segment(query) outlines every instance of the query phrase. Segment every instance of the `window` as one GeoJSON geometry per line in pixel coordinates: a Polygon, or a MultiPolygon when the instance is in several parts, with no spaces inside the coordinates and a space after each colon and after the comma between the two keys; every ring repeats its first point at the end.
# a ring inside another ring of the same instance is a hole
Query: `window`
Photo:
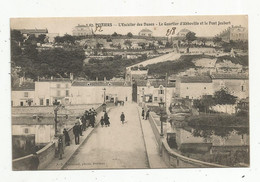
{"type": "Polygon", "coordinates": [[[27,128],[25,128],[24,131],[24,133],[28,134],[29,133],[29,129],[27,128]]]}
{"type": "Polygon", "coordinates": [[[244,91],[244,86],[241,86],[241,91],[244,91]]]}
{"type": "Polygon", "coordinates": [[[188,87],[187,88],[188,90],[188,87]]]}
{"type": "Polygon", "coordinates": [[[28,97],[28,92],[24,92],[24,97],[28,97]]]}
{"type": "Polygon", "coordinates": [[[40,104],[42,107],[43,103],[43,99],[40,99],[40,104]]]}
{"type": "Polygon", "coordinates": [[[203,88],[206,89],[206,87],[203,88]]]}
{"type": "Polygon", "coordinates": [[[60,84],[57,84],[56,87],[59,88],[60,88],[60,84]]]}
{"type": "Polygon", "coordinates": [[[67,89],[69,87],[67,83],[66,86],[67,89]]]}
{"type": "Polygon", "coordinates": [[[57,91],[57,96],[60,96],[60,90],[57,91]]]}
{"type": "Polygon", "coordinates": [[[70,96],[69,95],[69,90],[66,90],[66,97],[70,96]]]}
{"type": "Polygon", "coordinates": [[[160,90],[159,89],[158,94],[164,94],[164,90],[160,90]]]}
{"type": "Polygon", "coordinates": [[[157,101],[159,99],[156,97],[154,97],[154,101],[157,101]]]}

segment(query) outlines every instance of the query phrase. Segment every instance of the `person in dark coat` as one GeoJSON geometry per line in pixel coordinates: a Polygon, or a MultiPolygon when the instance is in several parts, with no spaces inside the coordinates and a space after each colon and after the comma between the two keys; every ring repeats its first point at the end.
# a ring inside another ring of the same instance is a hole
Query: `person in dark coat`
{"type": "Polygon", "coordinates": [[[64,155],[63,145],[62,136],[60,136],[58,140],[58,148],[59,160],[63,159],[62,158],[63,153],[64,155]]]}
{"type": "Polygon", "coordinates": [[[65,145],[68,146],[70,145],[70,137],[67,130],[64,128],[63,133],[65,137],[65,145]]]}
{"type": "Polygon", "coordinates": [[[142,108],[142,117],[144,120],[145,113],[144,108],[142,108]]]}
{"type": "Polygon", "coordinates": [[[30,161],[30,165],[29,169],[32,170],[37,170],[39,165],[39,160],[38,156],[36,152],[34,152],[32,157],[30,161]]]}
{"type": "Polygon", "coordinates": [[[146,113],[146,120],[149,119],[149,114],[150,110],[148,109],[146,113]]]}
{"type": "Polygon", "coordinates": [[[75,137],[75,144],[78,145],[79,143],[80,131],[80,127],[78,122],[76,122],[73,128],[73,133],[75,137]]]}
{"type": "Polygon", "coordinates": [[[104,119],[102,115],[101,118],[100,122],[102,127],[103,127],[105,122],[104,123],[104,119]]]}
{"type": "Polygon", "coordinates": [[[104,113],[104,118],[105,126],[110,126],[109,118],[107,112],[104,113]]]}
{"type": "Polygon", "coordinates": [[[86,120],[84,114],[81,118],[82,124],[82,130],[85,131],[86,131],[86,120]]]}
{"type": "Polygon", "coordinates": [[[123,125],[125,121],[125,116],[123,112],[122,111],[120,118],[123,125]]]}

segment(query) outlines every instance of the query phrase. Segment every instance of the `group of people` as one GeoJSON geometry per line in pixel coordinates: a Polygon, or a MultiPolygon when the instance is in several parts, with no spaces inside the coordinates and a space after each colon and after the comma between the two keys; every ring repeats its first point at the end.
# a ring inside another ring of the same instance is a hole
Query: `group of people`
{"type": "Polygon", "coordinates": [[[150,111],[149,108],[146,112],[146,115],[145,112],[144,108],[142,108],[142,118],[146,120],[149,119],[149,115],[150,111]]]}
{"type": "Polygon", "coordinates": [[[104,112],[104,116],[101,116],[101,121],[100,119],[101,127],[105,127],[103,126],[108,127],[110,126],[110,122],[109,119],[110,119],[106,111],[104,112]]]}
{"type": "MultiPolygon", "coordinates": [[[[76,120],[77,120],[73,128],[73,133],[75,137],[75,144],[78,145],[79,143],[79,137],[82,136],[82,132],[86,130],[87,127],[91,127],[94,128],[95,124],[96,117],[97,113],[94,108],[87,110],[86,110],[82,117],[77,117],[76,120]]],[[[66,136],[65,138],[65,144],[66,142],[66,136]]]]}

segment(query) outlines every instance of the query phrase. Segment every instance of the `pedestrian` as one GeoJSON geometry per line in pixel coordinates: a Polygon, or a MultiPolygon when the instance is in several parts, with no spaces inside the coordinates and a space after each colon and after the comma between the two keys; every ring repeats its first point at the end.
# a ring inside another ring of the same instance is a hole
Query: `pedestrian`
{"type": "Polygon", "coordinates": [[[30,161],[30,164],[29,169],[32,170],[37,170],[39,165],[39,160],[38,156],[36,152],[34,152],[32,157],[30,161]]]}
{"type": "Polygon", "coordinates": [[[146,113],[146,120],[149,119],[149,114],[150,110],[148,109],[146,113]]]}
{"type": "Polygon", "coordinates": [[[65,137],[65,145],[68,146],[70,145],[70,137],[67,130],[64,128],[63,133],[65,137]]]}
{"type": "Polygon", "coordinates": [[[145,113],[144,108],[142,108],[142,117],[144,120],[145,113]]]}
{"type": "Polygon", "coordinates": [[[63,159],[62,158],[63,153],[64,155],[63,145],[62,136],[59,136],[58,143],[58,148],[59,160],[63,159]]]}
{"type": "Polygon", "coordinates": [[[83,124],[80,117],[77,117],[77,118],[79,125],[80,136],[84,136],[82,134],[83,127],[82,126],[83,124]]]}
{"type": "Polygon", "coordinates": [[[105,110],[104,116],[104,120],[106,128],[108,126],[110,126],[109,118],[107,112],[105,110]]]}
{"type": "Polygon", "coordinates": [[[81,118],[82,124],[82,130],[85,131],[86,131],[86,120],[84,114],[81,118]]]}
{"type": "Polygon", "coordinates": [[[73,128],[73,133],[75,137],[75,144],[78,145],[79,143],[80,130],[80,126],[79,126],[78,122],[76,122],[73,128]]]}
{"type": "Polygon", "coordinates": [[[125,121],[125,116],[123,112],[122,111],[120,118],[123,125],[125,121]]]}
{"type": "Polygon", "coordinates": [[[104,126],[104,119],[102,115],[101,118],[100,122],[102,127],[104,126]]]}

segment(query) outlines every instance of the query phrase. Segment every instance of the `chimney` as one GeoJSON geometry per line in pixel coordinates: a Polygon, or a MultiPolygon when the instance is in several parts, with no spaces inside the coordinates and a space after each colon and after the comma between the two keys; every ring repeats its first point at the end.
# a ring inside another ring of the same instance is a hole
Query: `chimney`
{"type": "Polygon", "coordinates": [[[98,77],[96,77],[96,81],[98,81],[98,77]]]}
{"type": "Polygon", "coordinates": [[[104,82],[106,82],[106,77],[104,77],[104,82]]]}
{"type": "Polygon", "coordinates": [[[51,80],[53,80],[53,76],[51,76],[51,80]]]}

